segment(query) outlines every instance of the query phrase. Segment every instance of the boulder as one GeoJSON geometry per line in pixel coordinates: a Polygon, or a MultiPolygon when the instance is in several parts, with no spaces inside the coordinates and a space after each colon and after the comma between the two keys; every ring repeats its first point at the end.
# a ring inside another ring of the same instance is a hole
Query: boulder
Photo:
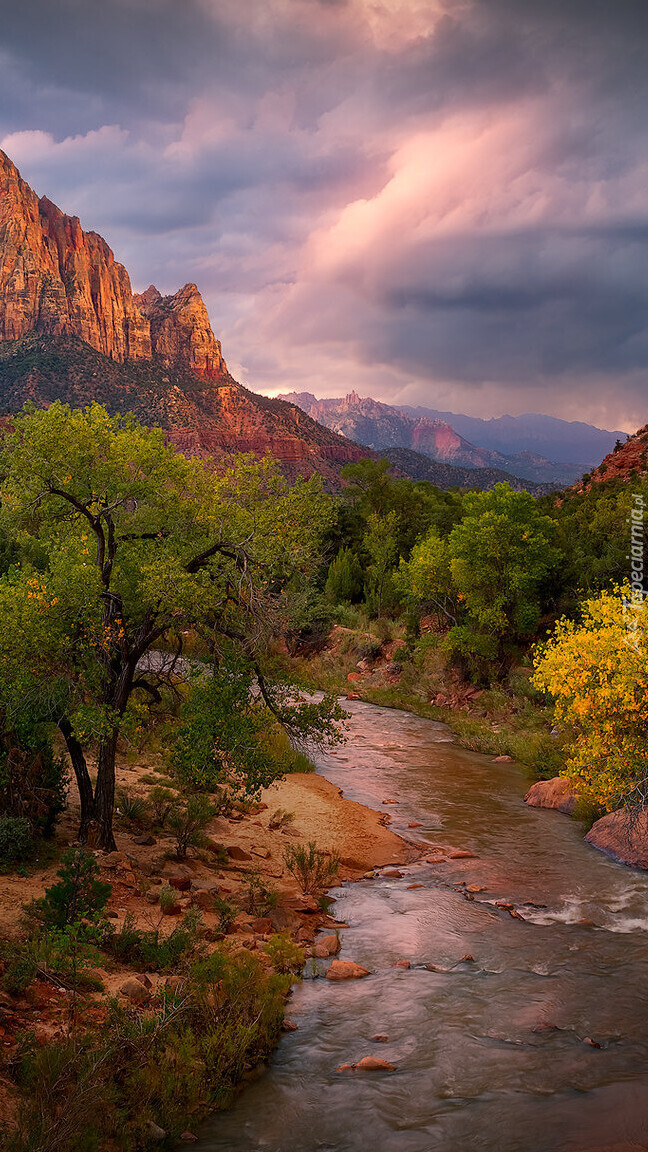
{"type": "Polygon", "coordinates": [[[541,780],[534,784],[525,795],[524,800],[530,807],[554,809],[570,816],[574,811],[577,799],[577,793],[568,779],[559,776],[548,780],[541,780]]]}
{"type": "Polygon", "coordinates": [[[251,855],[244,849],[237,845],[227,846],[226,850],[230,859],[238,861],[248,861],[252,859],[251,855]]]}
{"type": "Polygon", "coordinates": [[[368,970],[355,962],[349,961],[333,960],[326,973],[326,978],[330,980],[339,980],[356,979],[364,977],[370,974],[368,970]]]}
{"type": "Polygon", "coordinates": [[[160,1141],[165,1140],[167,1136],[167,1132],[154,1122],[149,1120],[147,1123],[147,1129],[149,1137],[155,1140],[160,1141]]]}
{"type": "Polygon", "coordinates": [[[648,869],[648,813],[644,811],[637,813],[632,813],[622,809],[607,814],[595,822],[585,838],[591,845],[607,854],[619,862],[637,868],[648,869]]]}
{"type": "Polygon", "coordinates": [[[273,925],[272,920],[268,917],[259,917],[252,921],[251,927],[253,932],[262,935],[270,934],[273,930],[273,925]]]}
{"type": "Polygon", "coordinates": [[[376,1057],[369,1056],[360,1060],[355,1067],[360,1070],[395,1070],[395,1066],[387,1061],[376,1057]]]}
{"type": "Polygon", "coordinates": [[[214,894],[211,890],[201,888],[192,893],[190,899],[191,906],[200,907],[203,911],[212,912],[214,909],[214,894]]]}
{"type": "Polygon", "coordinates": [[[151,992],[138,978],[130,978],[120,987],[120,993],[133,1003],[141,1005],[147,1004],[151,998],[151,992]]]}
{"type": "Polygon", "coordinates": [[[317,940],[314,951],[314,955],[319,958],[325,958],[336,955],[340,952],[341,944],[338,935],[327,935],[317,940]]]}
{"type": "Polygon", "coordinates": [[[177,891],[185,892],[191,890],[191,877],[184,875],[172,875],[167,878],[168,885],[177,891]]]}

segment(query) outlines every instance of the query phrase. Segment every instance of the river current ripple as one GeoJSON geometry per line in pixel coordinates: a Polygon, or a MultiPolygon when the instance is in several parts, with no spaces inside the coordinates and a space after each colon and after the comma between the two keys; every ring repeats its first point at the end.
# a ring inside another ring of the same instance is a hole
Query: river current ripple
{"type": "Polygon", "coordinates": [[[521,800],[528,784],[518,767],[459,749],[445,726],[397,711],[352,701],[349,741],[340,751],[316,754],[317,770],[352,798],[392,816],[392,828],[425,847],[450,846],[475,853],[475,858],[405,867],[403,879],[377,877],[334,890],[333,914],[343,923],[341,956],[369,967],[371,977],[342,983],[308,978],[295,990],[289,1013],[299,1029],[283,1038],[267,1073],[240,1095],[231,1111],[214,1116],[202,1129],[198,1152],[473,1152],[582,1152],[625,1143],[648,1145],[648,876],[616,864],[583,842],[580,826],[557,813],[528,809],[521,800]],[[390,1073],[335,1072],[338,1065],[377,1054],[397,1067],[390,1073]],[[470,900],[462,893],[462,883],[485,887],[470,900]],[[494,905],[499,901],[510,903],[523,920],[494,905]],[[401,958],[411,961],[410,970],[392,967],[401,958]],[[375,1034],[387,1035],[388,1043],[373,1042],[375,1034]],[[399,802],[383,807],[385,797],[399,802]]]}

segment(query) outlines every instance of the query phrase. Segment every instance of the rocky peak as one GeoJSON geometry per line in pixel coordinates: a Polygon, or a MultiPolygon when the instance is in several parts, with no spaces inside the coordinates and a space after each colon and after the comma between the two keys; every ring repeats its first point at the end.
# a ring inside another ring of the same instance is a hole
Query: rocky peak
{"type": "Polygon", "coordinates": [[[163,364],[182,366],[204,378],[218,379],[228,374],[221,349],[212,332],[205,306],[195,284],[187,284],[173,296],[164,297],[152,286],[135,298],[126,269],[118,262],[106,241],[95,232],[84,232],[78,218],[68,216],[46,197],[38,199],[7,155],[0,151],[0,341],[16,341],[31,333],[53,336],[76,336],[96,350],[119,362],[159,359],[163,364]]]}
{"type": "Polygon", "coordinates": [[[141,313],[149,320],[152,352],[153,356],[169,367],[180,364],[188,367],[202,378],[219,379],[227,374],[227,369],[222,353],[220,342],[216,340],[212,332],[207,311],[197,286],[188,282],[172,296],[164,296],[152,285],[143,293],[133,298],[141,313]]]}

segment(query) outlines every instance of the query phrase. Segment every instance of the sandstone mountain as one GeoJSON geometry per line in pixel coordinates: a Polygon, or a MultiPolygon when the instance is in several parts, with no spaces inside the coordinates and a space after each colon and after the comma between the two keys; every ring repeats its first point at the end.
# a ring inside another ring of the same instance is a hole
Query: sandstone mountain
{"type": "Polygon", "coordinates": [[[22,178],[12,161],[0,150],[0,415],[17,411],[28,400],[43,406],[58,398],[76,406],[99,400],[111,411],[131,411],[145,423],[160,425],[183,451],[218,456],[237,451],[276,455],[289,478],[320,472],[333,487],[338,485],[341,466],[367,455],[367,451],[315,422],[293,405],[261,397],[245,389],[230,376],[197,286],[188,283],[172,296],[164,296],[152,285],[140,295],[133,294],[127,270],[117,261],[105,240],[95,232],[83,230],[78,219],[66,215],[45,197],[39,199],[22,178]]]}
{"type": "Polygon", "coordinates": [[[617,479],[627,482],[639,477],[644,478],[648,473],[648,425],[645,425],[623,442],[619,439],[614,450],[606,455],[600,464],[589,473],[585,474],[575,488],[579,491],[588,491],[594,484],[617,479]]]}
{"type": "Polygon", "coordinates": [[[519,478],[537,483],[560,486],[571,483],[584,471],[578,465],[553,462],[527,449],[507,454],[470,442],[445,420],[411,409],[407,410],[367,398],[362,398],[354,391],[342,398],[318,399],[310,393],[287,393],[282,398],[295,403],[315,419],[332,429],[379,452],[404,449],[420,453],[435,461],[464,469],[502,470],[519,478]]]}

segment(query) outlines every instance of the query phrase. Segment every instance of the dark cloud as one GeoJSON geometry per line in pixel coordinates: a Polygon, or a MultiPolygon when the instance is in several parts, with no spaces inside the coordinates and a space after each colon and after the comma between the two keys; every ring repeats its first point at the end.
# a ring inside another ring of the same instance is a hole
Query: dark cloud
{"type": "Polygon", "coordinates": [[[20,6],[0,0],[0,136],[31,184],[106,236],[141,288],[154,279],[165,291],[190,278],[203,287],[227,354],[257,387],[303,386],[330,393],[348,385],[430,403],[454,386],[468,408],[520,408],[542,396],[547,411],[605,411],[613,379],[618,413],[645,422],[648,357],[647,205],[648,10],[642,0],[284,0],[24,0],[20,6]]]}

